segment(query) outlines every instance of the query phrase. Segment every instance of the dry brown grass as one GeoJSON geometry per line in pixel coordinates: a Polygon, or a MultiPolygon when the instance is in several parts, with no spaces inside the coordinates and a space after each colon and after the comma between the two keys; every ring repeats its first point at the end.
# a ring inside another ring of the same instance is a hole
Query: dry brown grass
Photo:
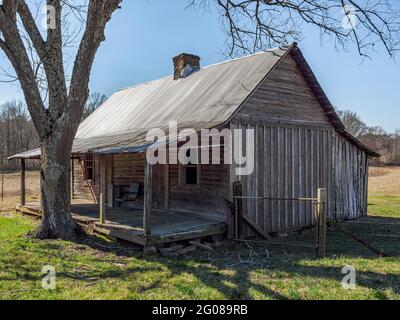
{"type": "MultiPolygon", "coordinates": [[[[372,196],[382,196],[387,195],[400,196],[400,167],[370,167],[369,190],[369,194],[372,196]]],[[[4,201],[0,203],[0,212],[14,209],[19,200],[20,184],[19,173],[13,173],[9,174],[5,174],[4,187],[4,201]]],[[[27,171],[26,176],[26,185],[27,201],[37,201],[39,198],[39,171],[27,171]]]]}
{"type": "Polygon", "coordinates": [[[369,172],[369,176],[372,177],[377,177],[382,176],[388,174],[390,174],[392,171],[392,167],[371,167],[369,172]]]}
{"type": "Polygon", "coordinates": [[[370,167],[369,190],[369,195],[374,196],[385,196],[389,195],[396,196],[400,196],[400,167],[370,167]]]}
{"type": "MultiPolygon", "coordinates": [[[[3,211],[13,210],[19,201],[20,187],[20,175],[21,174],[17,173],[4,174],[4,199],[5,200],[1,201],[1,194],[0,195],[0,212],[3,211]]],[[[39,199],[39,171],[26,171],[26,193],[27,201],[34,201],[39,199]]],[[[0,193],[1,193],[1,184],[0,186],[0,193]]],[[[1,182],[1,176],[0,178],[0,184],[1,182]]]]}

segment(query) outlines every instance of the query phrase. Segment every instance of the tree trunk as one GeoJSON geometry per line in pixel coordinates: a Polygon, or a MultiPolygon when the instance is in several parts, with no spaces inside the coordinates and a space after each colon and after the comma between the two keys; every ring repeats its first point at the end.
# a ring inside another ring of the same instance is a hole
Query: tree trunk
{"type": "Polygon", "coordinates": [[[76,239],[76,235],[77,227],[71,215],[70,194],[70,157],[72,146],[72,139],[67,138],[65,134],[53,134],[49,140],[42,144],[41,187],[41,199],[43,208],[43,216],[41,224],[36,232],[35,236],[40,239],[53,239],[72,240],[76,239]]]}

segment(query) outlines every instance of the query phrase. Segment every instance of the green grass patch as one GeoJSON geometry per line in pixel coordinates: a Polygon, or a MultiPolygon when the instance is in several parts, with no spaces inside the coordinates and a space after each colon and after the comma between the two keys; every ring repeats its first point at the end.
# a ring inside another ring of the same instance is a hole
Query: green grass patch
{"type": "Polygon", "coordinates": [[[369,214],[375,216],[398,218],[400,218],[400,196],[392,196],[386,195],[388,196],[369,196],[369,214]]]}
{"type": "MultiPolygon", "coordinates": [[[[343,224],[345,228],[391,256],[387,258],[381,258],[345,235],[332,228],[328,228],[328,258],[317,260],[312,249],[260,244],[227,243],[224,247],[211,253],[199,251],[190,256],[178,258],[152,257],[143,256],[140,249],[95,237],[84,238],[80,243],[57,241],[40,241],[27,237],[27,233],[36,227],[36,222],[30,218],[14,214],[0,215],[0,299],[199,299],[400,299],[400,249],[398,244],[400,232],[399,197],[372,197],[370,209],[372,217],[343,224]],[[356,290],[344,290],[341,285],[342,269],[346,264],[356,268],[356,290]],[[46,265],[55,266],[57,286],[54,291],[42,289],[42,268],[46,265]]],[[[282,241],[313,241],[313,231],[309,231],[282,241]]]]}

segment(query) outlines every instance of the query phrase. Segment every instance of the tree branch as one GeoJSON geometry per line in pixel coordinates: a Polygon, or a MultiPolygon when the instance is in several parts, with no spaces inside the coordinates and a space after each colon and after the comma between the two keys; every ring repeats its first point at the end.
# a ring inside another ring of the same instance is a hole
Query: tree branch
{"type": "Polygon", "coordinates": [[[104,33],[106,24],[110,20],[113,13],[119,6],[122,0],[90,0],[88,10],[86,26],[76,57],[71,80],[69,98],[69,116],[74,117],[81,118],[83,110],[81,107],[82,101],[86,102],[88,95],[88,88],[90,72],[93,64],[95,55],[102,41],[104,41],[105,37],[104,33]]]}
{"type": "Polygon", "coordinates": [[[322,39],[327,36],[335,40],[335,44],[345,49],[348,43],[354,43],[362,57],[368,57],[377,44],[381,44],[384,49],[390,56],[394,56],[400,48],[400,10],[395,8],[386,0],[371,0],[367,1],[351,0],[189,0],[189,6],[204,6],[211,1],[219,8],[224,22],[229,41],[229,55],[234,55],[238,50],[243,53],[266,49],[277,45],[288,44],[302,39],[301,24],[306,23],[318,28],[322,39]]]}
{"type": "Polygon", "coordinates": [[[39,135],[43,134],[45,125],[46,113],[38,88],[36,84],[33,70],[16,23],[16,2],[13,0],[6,0],[0,7],[0,30],[4,38],[1,42],[0,46],[10,61],[18,77],[22,87],[26,101],[29,101],[28,107],[34,123],[39,135]]]}

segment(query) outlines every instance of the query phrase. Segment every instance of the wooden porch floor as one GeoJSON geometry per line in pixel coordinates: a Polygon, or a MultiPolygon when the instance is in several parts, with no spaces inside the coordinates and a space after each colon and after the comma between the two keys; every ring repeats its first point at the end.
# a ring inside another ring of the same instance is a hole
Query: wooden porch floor
{"type": "MultiPolygon", "coordinates": [[[[170,210],[159,210],[153,209],[151,215],[151,235],[146,237],[142,228],[143,222],[143,210],[126,208],[106,208],[106,223],[102,225],[99,221],[99,205],[95,204],[78,202],[75,201],[72,205],[73,218],[78,223],[88,227],[99,233],[128,241],[145,246],[152,245],[160,245],[164,243],[179,241],[210,236],[223,234],[226,229],[226,222],[221,218],[209,217],[201,213],[196,213],[181,212],[170,210]]],[[[29,203],[24,206],[18,205],[17,210],[29,215],[41,216],[40,203],[29,203]]]]}

